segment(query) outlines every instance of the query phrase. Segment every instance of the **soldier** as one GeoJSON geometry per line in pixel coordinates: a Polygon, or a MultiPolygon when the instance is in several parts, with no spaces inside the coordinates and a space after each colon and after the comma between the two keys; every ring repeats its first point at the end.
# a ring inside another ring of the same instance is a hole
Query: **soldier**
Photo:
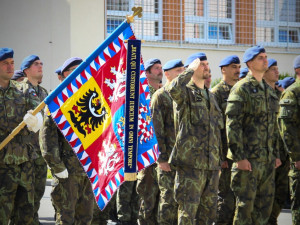
{"type": "Polygon", "coordinates": [[[291,77],[286,77],[281,81],[280,86],[284,89],[288,88],[289,86],[295,82],[295,78],[291,77]]]}
{"type": "Polygon", "coordinates": [[[56,69],[55,72],[57,75],[59,81],[62,82],[64,79],[61,72],[61,67],[60,67],[56,69]]]}
{"type": "Polygon", "coordinates": [[[300,55],[296,57],[294,61],[294,70],[296,75],[299,80],[300,78],[300,55]]]}
{"type": "Polygon", "coordinates": [[[246,77],[249,71],[250,70],[246,67],[241,69],[240,70],[239,80],[241,80],[246,77]]]}
{"type": "Polygon", "coordinates": [[[137,181],[125,181],[119,188],[117,192],[116,203],[117,215],[119,222],[119,224],[126,225],[135,225],[139,224],[137,222],[139,210],[139,197],[136,191],[136,189],[137,181]]]}
{"type": "Polygon", "coordinates": [[[23,71],[19,70],[15,70],[13,77],[12,76],[11,80],[16,80],[14,81],[20,82],[24,80],[25,78],[25,73],[24,75],[23,71]]]}
{"type": "MultiPolygon", "coordinates": [[[[294,225],[299,224],[300,222],[300,185],[299,181],[300,175],[300,115],[300,81],[298,76],[297,80],[283,92],[280,101],[280,106],[278,119],[279,131],[284,143],[284,145],[289,154],[291,165],[289,173],[290,186],[291,200],[292,220],[294,225]]],[[[297,74],[296,67],[297,66],[294,62],[294,67],[297,74]]],[[[300,67],[300,57],[295,58],[299,58],[299,69],[300,67]]]]}
{"type": "Polygon", "coordinates": [[[231,179],[231,187],[236,198],[236,206],[233,224],[267,224],[269,217],[271,213],[274,195],[274,177],[275,167],[280,166],[280,159],[275,159],[278,155],[273,136],[275,131],[276,123],[276,110],[278,102],[278,97],[272,92],[263,79],[264,72],[268,69],[267,55],[264,48],[260,46],[255,46],[245,51],[243,59],[249,69],[249,73],[245,78],[234,85],[230,93],[226,109],[226,126],[228,145],[228,151],[227,158],[233,160],[231,179]]]}
{"type": "Polygon", "coordinates": [[[207,89],[210,89],[212,78],[211,80],[212,75],[211,74],[211,69],[209,72],[209,76],[206,80],[205,78],[204,84],[207,89]]]}
{"type": "MultiPolygon", "coordinates": [[[[44,121],[44,125],[40,133],[41,137],[42,154],[48,165],[53,175],[53,188],[51,194],[51,199],[56,211],[56,224],[90,224],[92,220],[94,202],[94,198],[90,182],[84,170],[72,148],[58,129],[54,121],[50,115],[50,113],[45,113],[44,121]]],[[[74,57],[76,58],[71,58],[65,61],[62,67],[62,76],[67,77],[82,61],[82,59],[74,57]]]]}
{"type": "MultiPolygon", "coordinates": [[[[32,92],[34,91],[41,102],[48,96],[47,90],[39,85],[39,81],[43,78],[43,64],[38,56],[34,55],[30,55],[23,60],[21,64],[21,69],[27,78],[26,78],[18,85],[25,95],[30,97],[32,92]]],[[[34,161],[34,218],[33,225],[38,225],[39,223],[38,211],[40,206],[40,202],[44,194],[45,190],[47,175],[47,165],[41,153],[39,142],[39,134],[37,133],[33,135],[33,145],[36,152],[38,156],[34,161]]]]}
{"type": "Polygon", "coordinates": [[[197,53],[188,57],[184,67],[189,67],[169,84],[166,88],[174,102],[174,116],[176,136],[175,144],[169,162],[176,166],[176,170],[174,190],[174,195],[175,199],[178,204],[178,224],[190,225],[191,224],[211,224],[215,221],[217,208],[217,193],[219,176],[218,173],[219,167],[220,131],[222,127],[222,117],[221,112],[213,96],[204,85],[204,80],[209,77],[209,67],[206,55],[203,53],[197,53]]]}
{"type": "Polygon", "coordinates": [[[26,113],[28,110],[32,110],[31,106],[38,107],[39,99],[34,97],[36,93],[32,92],[32,98],[26,98],[23,92],[16,87],[16,82],[10,80],[14,72],[14,61],[13,57],[14,51],[10,48],[0,48],[0,136],[1,142],[22,122],[23,118],[28,127],[21,130],[4,148],[0,150],[0,218],[1,224],[7,225],[14,209],[14,223],[23,225],[32,224],[34,212],[34,208],[33,165],[33,160],[36,156],[31,144],[31,134],[30,130],[37,132],[42,124],[42,117],[40,113],[34,117],[30,112],[26,113]]]}
{"type": "MultiPolygon", "coordinates": [[[[157,224],[156,213],[157,213],[159,194],[159,189],[157,181],[156,164],[154,164],[139,172],[137,178],[137,192],[140,198],[139,221],[140,225],[150,224],[148,225],[157,224]]],[[[161,82],[163,74],[162,70],[161,61],[158,59],[151,59],[145,62],[145,67],[146,75],[148,80],[151,98],[155,91],[161,87],[161,82]]]]}
{"type": "MultiPolygon", "coordinates": [[[[286,200],[289,193],[288,190],[288,173],[290,165],[287,152],[285,150],[280,136],[277,130],[277,125],[276,127],[276,131],[279,135],[274,135],[278,144],[278,148],[280,159],[282,163],[275,171],[275,194],[272,211],[269,219],[268,224],[272,225],[273,224],[277,224],[277,219],[281,211],[284,206],[286,200]]],[[[268,70],[264,74],[263,78],[269,86],[274,92],[274,93],[280,100],[281,92],[276,87],[275,83],[279,80],[279,73],[276,59],[268,59],[268,70]]],[[[278,112],[279,102],[277,107],[276,112],[278,112]]]]}
{"type": "Polygon", "coordinates": [[[175,173],[176,171],[174,167],[167,162],[169,158],[175,142],[174,120],[173,111],[173,101],[165,87],[175,78],[184,71],[183,63],[180,59],[176,59],[167,62],[163,67],[167,82],[164,87],[155,92],[152,98],[151,107],[155,132],[158,142],[160,153],[157,163],[157,178],[160,191],[160,195],[158,209],[158,224],[163,225],[168,225],[177,224],[177,212],[178,206],[173,197],[174,193],[174,185],[175,173]]]}
{"type": "Polygon", "coordinates": [[[226,158],[228,148],[227,145],[227,141],[225,125],[226,123],[225,116],[225,112],[227,104],[227,101],[230,91],[234,84],[236,84],[239,79],[240,71],[240,60],[238,56],[234,55],[230,55],[222,60],[219,65],[223,78],[212,90],[213,95],[214,94],[219,106],[221,109],[223,117],[224,129],[221,130],[222,147],[220,152],[221,168],[221,172],[219,182],[218,201],[217,220],[216,224],[232,224],[233,220],[234,213],[235,207],[235,198],[233,193],[230,187],[231,174],[232,160],[226,158]]]}

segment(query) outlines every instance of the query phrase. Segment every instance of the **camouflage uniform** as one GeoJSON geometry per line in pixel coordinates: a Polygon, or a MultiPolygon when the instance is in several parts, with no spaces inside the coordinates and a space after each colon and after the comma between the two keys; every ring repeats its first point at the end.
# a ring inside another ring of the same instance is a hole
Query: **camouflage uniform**
{"type": "Polygon", "coordinates": [[[94,201],[93,214],[93,218],[91,224],[92,225],[105,225],[107,224],[107,220],[111,219],[113,212],[115,209],[116,198],[115,196],[117,195],[114,195],[107,205],[103,211],[101,211],[97,204],[95,200],[94,201]]]}
{"type": "Polygon", "coordinates": [[[166,87],[176,105],[174,109],[175,113],[175,119],[176,141],[169,161],[176,166],[176,172],[174,190],[174,195],[178,205],[178,224],[182,224],[186,225],[193,224],[211,224],[215,221],[217,208],[218,171],[220,167],[219,164],[219,153],[221,145],[220,136],[220,130],[223,126],[221,112],[212,94],[206,88],[202,90],[195,85],[191,78],[193,75],[193,70],[187,70],[176,78],[166,87]]]}
{"type": "MultiPolygon", "coordinates": [[[[273,208],[268,222],[269,225],[277,224],[277,219],[284,205],[289,193],[289,184],[288,173],[290,168],[290,164],[287,152],[285,151],[283,142],[280,136],[277,138],[279,150],[280,158],[282,165],[275,169],[275,195],[273,204],[273,208]]],[[[280,99],[281,94],[280,90],[275,89],[276,94],[280,99]]],[[[278,107],[279,109],[279,105],[278,103],[278,107]]]]}
{"type": "Polygon", "coordinates": [[[50,115],[50,113],[45,113],[44,120],[44,125],[40,132],[40,136],[42,155],[50,168],[53,175],[52,184],[53,186],[51,194],[52,202],[56,211],[56,224],[90,224],[92,220],[94,200],[91,184],[78,159],[76,155],[57,127],[50,115]],[[55,174],[64,171],[66,168],[68,172],[68,178],[62,179],[55,176],[55,174]]]}
{"type": "MultiPolygon", "coordinates": [[[[171,153],[175,142],[174,117],[173,112],[173,103],[172,99],[169,94],[165,89],[164,87],[155,92],[152,98],[151,106],[155,133],[157,138],[160,152],[157,162],[168,162],[171,153]]],[[[157,167],[157,178],[160,191],[160,195],[158,209],[158,223],[161,225],[173,224],[177,224],[177,212],[178,206],[176,202],[173,197],[174,195],[174,182],[176,170],[175,170],[174,166],[170,169],[173,171],[167,172],[162,170],[157,167]]]]}
{"type": "Polygon", "coordinates": [[[231,186],[236,198],[236,206],[234,220],[233,224],[267,224],[272,208],[274,193],[275,158],[278,150],[275,144],[275,138],[273,136],[276,132],[276,117],[278,110],[278,97],[270,87],[263,80],[261,84],[252,76],[248,74],[244,79],[235,84],[230,93],[226,110],[226,127],[228,142],[228,152],[227,157],[233,160],[231,179],[231,186]],[[236,162],[246,159],[251,163],[252,171],[238,170],[236,162]]]}
{"type": "Polygon", "coordinates": [[[217,102],[221,109],[223,117],[224,125],[224,129],[221,130],[222,147],[220,154],[221,161],[228,161],[228,168],[221,168],[221,172],[219,182],[218,200],[217,219],[216,224],[232,224],[234,215],[235,207],[235,197],[233,192],[230,187],[231,175],[232,160],[226,158],[228,149],[226,131],[225,127],[226,123],[225,110],[226,112],[227,100],[232,86],[226,84],[224,80],[221,80],[211,91],[215,96],[217,102]]]}
{"type": "Polygon", "coordinates": [[[128,224],[132,225],[137,224],[139,205],[139,197],[136,192],[136,186],[137,182],[125,181],[119,188],[117,192],[116,202],[118,219],[121,223],[122,224],[128,224]]]}
{"type": "Polygon", "coordinates": [[[295,167],[295,162],[300,161],[300,81],[298,78],[295,83],[290,86],[283,92],[280,102],[280,107],[278,121],[280,133],[286,148],[290,157],[291,164],[291,168],[289,172],[290,182],[291,202],[292,216],[293,224],[300,224],[300,170],[295,167]]]}
{"type": "MultiPolygon", "coordinates": [[[[47,165],[43,157],[42,156],[39,144],[39,133],[34,133],[32,143],[36,152],[38,156],[34,161],[34,218],[33,225],[38,225],[39,223],[38,211],[40,206],[40,202],[44,194],[45,190],[47,175],[47,165]]],[[[26,98],[31,98],[33,92],[36,93],[36,94],[40,101],[41,102],[46,98],[48,94],[47,90],[40,86],[41,85],[36,86],[36,87],[31,84],[27,78],[26,77],[23,81],[17,84],[19,89],[25,94],[26,98]]],[[[32,107],[29,108],[33,108],[33,105],[32,107]]]]}
{"type": "MultiPolygon", "coordinates": [[[[140,225],[152,225],[157,224],[157,213],[159,194],[159,189],[157,181],[156,163],[155,163],[145,169],[140,171],[137,176],[137,187],[136,189],[138,194],[140,198],[139,221],[140,225]]],[[[156,90],[154,87],[149,84],[150,96],[152,97],[154,93],[156,90]]]]}
{"type": "MultiPolygon", "coordinates": [[[[31,144],[32,135],[25,126],[0,152],[0,218],[1,224],[7,224],[14,208],[14,224],[31,224],[33,220],[34,188],[33,185],[33,161],[37,156],[31,144]]],[[[18,90],[15,82],[10,81],[8,88],[5,90],[0,87],[0,141],[2,142],[22,121],[27,111],[31,109],[32,104],[35,108],[38,104],[39,100],[34,97],[30,99],[26,98],[22,91],[18,90]]]]}

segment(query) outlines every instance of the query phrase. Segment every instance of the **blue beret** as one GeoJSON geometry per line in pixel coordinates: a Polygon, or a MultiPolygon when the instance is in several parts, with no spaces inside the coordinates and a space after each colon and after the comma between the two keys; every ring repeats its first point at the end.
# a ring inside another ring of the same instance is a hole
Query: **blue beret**
{"type": "Polygon", "coordinates": [[[294,69],[300,68],[300,55],[298,56],[294,59],[294,69]]]}
{"type": "Polygon", "coordinates": [[[176,60],[171,60],[166,63],[162,68],[165,72],[166,71],[173,69],[173,68],[182,67],[185,65],[183,64],[181,59],[174,59],[176,60]]]}
{"type": "Polygon", "coordinates": [[[21,64],[20,69],[23,71],[31,66],[33,62],[40,59],[37,55],[30,55],[25,58],[24,59],[21,64]]]}
{"type": "Polygon", "coordinates": [[[9,48],[0,48],[0,61],[2,61],[8,58],[13,58],[14,53],[13,49],[9,48]]]}
{"type": "Polygon", "coordinates": [[[57,75],[61,75],[61,70],[62,66],[61,66],[55,70],[55,73],[57,73],[57,75]]]}
{"type": "Polygon", "coordinates": [[[285,77],[281,82],[281,86],[285,89],[289,87],[289,86],[295,82],[295,78],[291,77],[285,77]]]}
{"type": "Polygon", "coordinates": [[[184,67],[190,66],[188,65],[193,62],[193,61],[198,58],[201,60],[199,61],[203,61],[207,60],[206,54],[201,52],[200,52],[193,54],[188,57],[184,65],[184,67]]]}
{"type": "Polygon", "coordinates": [[[253,46],[255,47],[248,48],[245,52],[243,58],[243,62],[246,63],[251,60],[259,54],[262,53],[266,52],[265,51],[264,47],[260,46],[253,46]]]}
{"type": "Polygon", "coordinates": [[[239,78],[243,78],[246,77],[247,73],[248,75],[249,70],[246,66],[244,69],[243,67],[240,71],[240,73],[239,78]]]}
{"type": "Polygon", "coordinates": [[[25,77],[25,73],[24,75],[23,71],[19,70],[15,70],[14,73],[13,78],[12,76],[11,80],[17,80],[18,78],[25,77]]]}
{"type": "Polygon", "coordinates": [[[77,57],[73,57],[68,59],[63,63],[63,64],[61,68],[61,74],[62,74],[69,68],[73,66],[81,64],[81,63],[83,60],[81,58],[77,57]]]}
{"type": "Polygon", "coordinates": [[[279,86],[277,87],[282,87],[282,80],[277,80],[279,81],[275,82],[275,85],[279,86]]]}
{"type": "Polygon", "coordinates": [[[222,60],[219,65],[219,67],[221,67],[229,65],[233,63],[238,64],[240,64],[240,60],[238,56],[236,55],[231,55],[223,59],[222,60]]]}
{"type": "Polygon", "coordinates": [[[147,60],[144,65],[145,65],[145,69],[146,71],[150,69],[153,65],[157,63],[160,64],[161,64],[161,61],[160,60],[156,58],[152,58],[152,59],[147,60]]]}
{"type": "Polygon", "coordinates": [[[277,61],[276,60],[271,58],[272,59],[268,59],[268,68],[270,68],[272,66],[277,66],[277,61]]]}

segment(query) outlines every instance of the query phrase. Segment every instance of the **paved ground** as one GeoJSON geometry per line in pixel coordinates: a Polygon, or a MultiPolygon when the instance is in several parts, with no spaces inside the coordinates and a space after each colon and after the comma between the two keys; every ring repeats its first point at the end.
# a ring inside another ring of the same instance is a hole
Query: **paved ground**
{"type": "MultiPolygon", "coordinates": [[[[43,224],[52,225],[56,224],[54,222],[54,210],[51,202],[50,195],[51,188],[50,186],[46,186],[46,190],[43,198],[41,202],[41,207],[39,211],[40,221],[43,224]]],[[[278,224],[281,225],[292,225],[291,216],[290,210],[283,209],[281,213],[278,220],[278,224]]],[[[108,225],[113,225],[116,223],[113,223],[109,222],[108,225]]]]}

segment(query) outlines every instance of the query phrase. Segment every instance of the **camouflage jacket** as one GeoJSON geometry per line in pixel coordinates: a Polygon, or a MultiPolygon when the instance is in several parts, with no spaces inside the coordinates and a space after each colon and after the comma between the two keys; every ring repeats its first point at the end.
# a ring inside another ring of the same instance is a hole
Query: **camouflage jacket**
{"type": "Polygon", "coordinates": [[[160,153],[160,155],[157,161],[160,162],[167,162],[172,151],[175,141],[174,121],[173,110],[173,104],[172,99],[169,94],[165,89],[165,86],[156,91],[153,95],[151,101],[151,107],[155,132],[158,142],[160,153]]]}
{"type": "Polygon", "coordinates": [[[46,162],[50,168],[51,172],[55,174],[61,172],[67,168],[69,174],[74,175],[86,175],[81,164],[75,153],[56,125],[50,114],[47,109],[44,116],[44,122],[43,127],[40,132],[40,143],[42,154],[46,162]]]}
{"type": "Polygon", "coordinates": [[[230,93],[226,110],[226,128],[228,144],[228,152],[227,157],[235,161],[239,161],[245,159],[255,159],[261,161],[268,161],[273,159],[278,156],[278,148],[276,145],[276,138],[273,136],[276,132],[276,116],[278,112],[278,102],[279,100],[275,92],[263,81],[264,89],[253,76],[248,74],[245,78],[233,86],[230,93]]]}
{"type": "MultiPolygon", "coordinates": [[[[31,84],[27,78],[26,77],[23,81],[18,83],[18,88],[25,94],[26,98],[34,98],[38,97],[39,101],[39,103],[43,101],[48,95],[48,94],[47,90],[39,85],[37,86],[36,87],[31,84]]],[[[41,152],[39,144],[39,134],[38,132],[32,134],[33,137],[32,142],[35,150],[39,157],[41,157],[41,152]]],[[[34,106],[31,106],[31,108],[34,108],[34,106]]],[[[43,110],[41,112],[43,115],[43,110]]]]}
{"type": "MultiPolygon", "coordinates": [[[[285,149],[283,141],[280,135],[280,133],[278,127],[278,123],[275,129],[278,131],[276,131],[277,133],[277,137],[276,135],[277,140],[275,141],[277,141],[277,145],[276,145],[278,148],[279,153],[279,157],[283,163],[284,162],[287,160],[288,160],[288,155],[286,150],[285,149]]],[[[281,98],[281,94],[283,94],[277,89],[275,89],[275,92],[279,100],[281,98]]],[[[278,101],[278,113],[279,112],[279,103],[278,101]]],[[[278,116],[279,113],[277,114],[277,118],[278,116]]]]}
{"type": "Polygon", "coordinates": [[[227,143],[226,128],[225,130],[226,124],[226,119],[225,114],[227,103],[228,97],[232,86],[226,84],[224,80],[221,80],[211,91],[214,95],[217,102],[222,112],[223,118],[224,129],[221,129],[222,148],[221,147],[220,157],[222,161],[223,161],[227,160],[226,156],[227,156],[228,147],[227,143]]]}
{"type": "Polygon", "coordinates": [[[300,81],[298,78],[295,83],[288,87],[282,94],[280,101],[280,107],[278,119],[279,131],[289,155],[292,162],[300,161],[300,81]]]}
{"type": "MultiPolygon", "coordinates": [[[[24,117],[28,110],[33,109],[37,106],[39,102],[38,98],[34,96],[31,98],[26,98],[23,92],[18,89],[15,81],[10,81],[8,88],[5,90],[0,88],[0,139],[1,142],[22,122],[24,117]]],[[[8,164],[14,164],[18,165],[25,162],[30,160],[36,158],[36,154],[33,148],[32,143],[32,133],[25,127],[0,151],[0,162],[8,164]]]]}
{"type": "Polygon", "coordinates": [[[209,99],[207,101],[201,92],[201,89],[197,87],[191,79],[194,72],[191,70],[186,70],[171,82],[166,88],[175,103],[175,119],[176,141],[172,152],[171,163],[180,166],[184,166],[198,169],[211,170],[218,170],[220,164],[219,159],[220,143],[221,145],[220,134],[220,129],[223,127],[221,111],[216,102],[212,93],[211,93],[205,88],[209,99]]]}

